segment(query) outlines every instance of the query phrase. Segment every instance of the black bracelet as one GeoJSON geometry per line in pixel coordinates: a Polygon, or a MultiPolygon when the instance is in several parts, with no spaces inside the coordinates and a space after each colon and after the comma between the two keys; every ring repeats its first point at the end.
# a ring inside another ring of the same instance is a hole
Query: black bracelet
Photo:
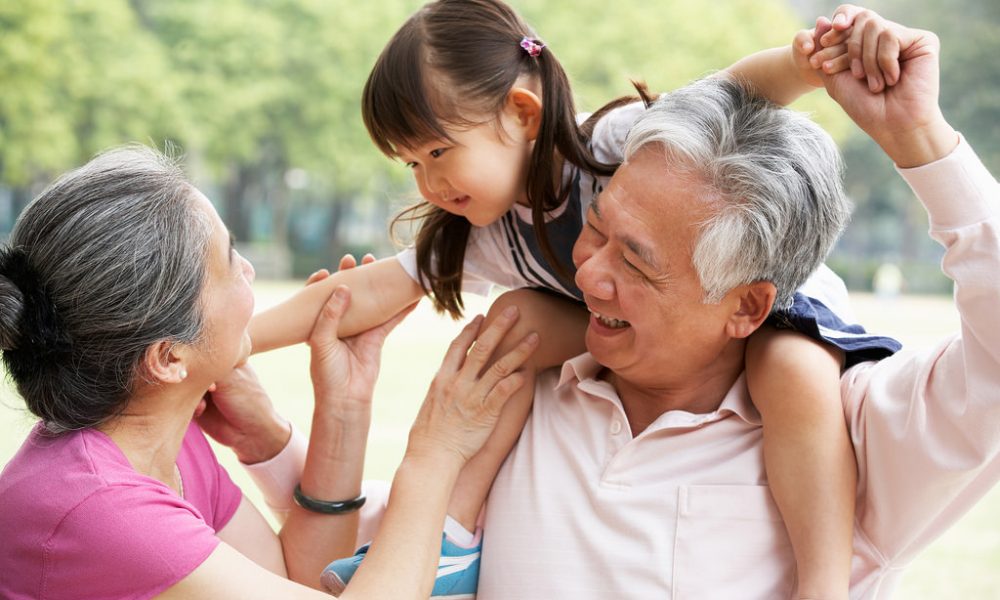
{"type": "Polygon", "coordinates": [[[325,501],[312,498],[304,494],[301,490],[300,484],[297,484],[294,490],[293,497],[295,502],[301,507],[312,512],[324,514],[341,514],[351,512],[359,509],[366,503],[366,497],[362,494],[353,499],[342,501],[325,501]]]}

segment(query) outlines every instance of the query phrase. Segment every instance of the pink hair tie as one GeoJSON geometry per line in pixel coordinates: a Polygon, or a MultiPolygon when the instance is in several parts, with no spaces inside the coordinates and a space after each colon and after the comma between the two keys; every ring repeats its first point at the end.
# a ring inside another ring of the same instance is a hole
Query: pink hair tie
{"type": "Polygon", "coordinates": [[[523,37],[520,43],[520,47],[524,49],[531,57],[538,57],[545,45],[541,40],[533,39],[527,37],[523,37]]]}

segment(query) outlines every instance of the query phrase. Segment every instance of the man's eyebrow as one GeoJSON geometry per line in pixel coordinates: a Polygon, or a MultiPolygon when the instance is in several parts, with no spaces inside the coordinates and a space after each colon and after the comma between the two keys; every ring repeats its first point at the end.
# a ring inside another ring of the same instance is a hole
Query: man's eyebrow
{"type": "MultiPolygon", "coordinates": [[[[633,253],[657,273],[661,272],[660,266],[652,249],[629,236],[618,236],[622,243],[633,253]]],[[[599,205],[599,201],[600,195],[596,195],[591,202],[591,208],[598,219],[602,218],[599,205]]]]}
{"type": "Polygon", "coordinates": [[[595,215],[599,218],[601,218],[601,212],[599,207],[599,203],[600,193],[593,198],[591,203],[591,207],[595,215]]]}
{"type": "Polygon", "coordinates": [[[657,273],[661,272],[659,264],[654,253],[651,248],[639,242],[633,238],[626,236],[622,236],[621,240],[627,247],[645,263],[657,273]]]}

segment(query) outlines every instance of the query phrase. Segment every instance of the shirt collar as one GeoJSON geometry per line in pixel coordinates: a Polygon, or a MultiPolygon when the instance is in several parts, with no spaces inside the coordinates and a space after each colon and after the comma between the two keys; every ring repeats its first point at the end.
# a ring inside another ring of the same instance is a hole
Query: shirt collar
{"type": "MultiPolygon", "coordinates": [[[[744,371],[736,380],[716,410],[710,413],[699,415],[693,415],[700,423],[718,419],[728,414],[733,414],[749,424],[756,426],[761,426],[761,417],[751,401],[746,385],[744,371]]],[[[591,381],[611,387],[606,381],[598,380],[597,376],[605,368],[597,362],[590,353],[584,353],[564,362],[556,388],[571,384],[578,385],[591,381]]],[[[593,389],[592,384],[585,386],[593,389]]]]}

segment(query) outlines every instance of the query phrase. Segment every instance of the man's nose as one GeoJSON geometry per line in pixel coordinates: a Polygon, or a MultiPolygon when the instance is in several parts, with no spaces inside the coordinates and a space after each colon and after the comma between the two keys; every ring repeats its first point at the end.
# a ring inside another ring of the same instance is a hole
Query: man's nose
{"type": "Polygon", "coordinates": [[[600,300],[612,300],[615,294],[615,285],[603,260],[602,253],[598,251],[584,258],[578,266],[575,278],[576,286],[585,294],[600,300]]]}

